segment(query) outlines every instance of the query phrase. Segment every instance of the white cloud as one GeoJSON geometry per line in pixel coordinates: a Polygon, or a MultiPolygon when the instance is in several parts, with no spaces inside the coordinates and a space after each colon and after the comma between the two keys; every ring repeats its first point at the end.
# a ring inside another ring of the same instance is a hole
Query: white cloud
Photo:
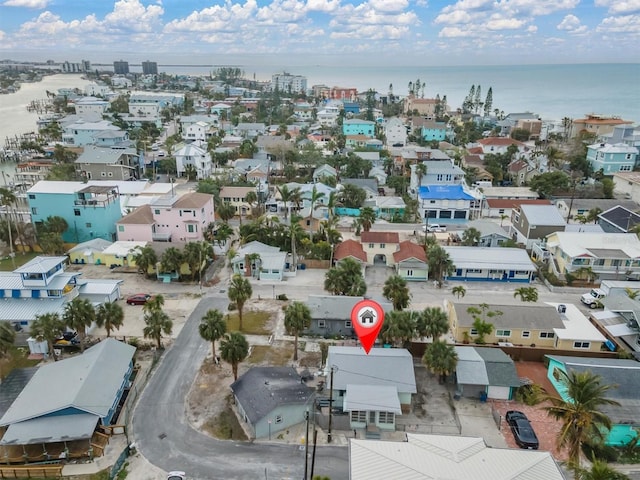
{"type": "Polygon", "coordinates": [[[615,33],[621,33],[640,34],[640,15],[625,15],[627,16],[610,17],[604,18],[600,25],[596,29],[597,32],[615,33]]]}
{"type": "Polygon", "coordinates": [[[369,0],[369,3],[374,10],[384,12],[400,12],[405,10],[408,6],[408,0],[369,0]]]}
{"type": "Polygon", "coordinates": [[[447,25],[468,23],[472,21],[472,16],[468,12],[461,10],[456,10],[446,13],[442,13],[435,18],[434,23],[439,24],[447,24],[447,25]]]}
{"type": "Polygon", "coordinates": [[[640,11],[640,0],[595,0],[595,5],[599,7],[604,7],[608,8],[608,13],[613,14],[620,14],[631,13],[636,11],[640,11]]]}
{"type": "Polygon", "coordinates": [[[525,20],[514,18],[505,18],[499,15],[495,14],[490,17],[490,18],[486,24],[486,28],[491,31],[502,30],[512,30],[521,28],[526,22],[525,20]]]}
{"type": "Polygon", "coordinates": [[[535,33],[538,31],[538,27],[534,25],[531,25],[527,28],[527,32],[534,34],[535,33]]]}
{"type": "Polygon", "coordinates": [[[11,7],[22,7],[34,9],[45,9],[50,2],[50,0],[7,0],[1,5],[11,7]]]}
{"type": "Polygon", "coordinates": [[[0,30],[0,40],[2,40],[6,37],[6,33],[4,31],[0,30]]]}
{"type": "Polygon", "coordinates": [[[496,4],[496,9],[516,13],[522,15],[526,15],[541,16],[548,15],[557,11],[574,9],[580,2],[580,0],[499,0],[496,4]]]}
{"type": "Polygon", "coordinates": [[[306,7],[307,11],[317,11],[326,13],[330,13],[336,11],[340,6],[340,0],[307,0],[306,7]]]}
{"type": "Polygon", "coordinates": [[[561,30],[572,30],[580,26],[581,22],[577,16],[570,14],[564,17],[560,24],[557,25],[557,28],[561,30]]]}

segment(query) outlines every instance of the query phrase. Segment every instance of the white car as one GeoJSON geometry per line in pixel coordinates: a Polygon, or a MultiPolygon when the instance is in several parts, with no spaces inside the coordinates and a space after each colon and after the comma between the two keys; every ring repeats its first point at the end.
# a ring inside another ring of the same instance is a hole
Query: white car
{"type": "Polygon", "coordinates": [[[446,232],[446,227],[445,225],[435,224],[430,224],[426,225],[423,225],[423,231],[425,231],[431,233],[437,233],[446,232]]]}
{"type": "Polygon", "coordinates": [[[167,480],[186,480],[186,476],[185,472],[181,471],[172,471],[168,473],[167,480]]]}

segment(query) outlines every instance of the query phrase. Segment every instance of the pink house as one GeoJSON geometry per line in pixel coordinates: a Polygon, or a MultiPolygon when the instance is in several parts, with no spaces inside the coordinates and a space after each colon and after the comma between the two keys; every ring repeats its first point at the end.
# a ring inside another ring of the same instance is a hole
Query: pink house
{"type": "Polygon", "coordinates": [[[178,197],[161,198],[149,205],[143,205],[117,222],[117,240],[122,241],[154,241],[179,242],[183,243],[204,240],[203,234],[207,225],[214,220],[214,209],[213,196],[209,194],[197,193],[188,193],[178,197]]]}

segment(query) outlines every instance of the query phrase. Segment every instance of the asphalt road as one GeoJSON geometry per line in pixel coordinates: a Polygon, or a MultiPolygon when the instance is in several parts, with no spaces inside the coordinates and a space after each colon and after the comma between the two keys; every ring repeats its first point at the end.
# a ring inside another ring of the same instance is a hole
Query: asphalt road
{"type": "MultiPolygon", "coordinates": [[[[231,479],[297,479],[302,479],[304,472],[304,452],[296,445],[263,444],[223,441],[212,438],[193,429],[186,418],[185,405],[186,397],[210,346],[199,337],[198,325],[205,312],[212,307],[226,311],[228,300],[224,294],[216,294],[203,298],[194,310],[170,349],[166,352],[149,381],[134,411],[133,418],[133,437],[138,449],[150,462],[166,471],[184,470],[190,480],[231,479]]],[[[348,476],[348,455],[346,447],[322,447],[317,448],[314,475],[324,475],[334,480],[346,480],[348,476]]]]}

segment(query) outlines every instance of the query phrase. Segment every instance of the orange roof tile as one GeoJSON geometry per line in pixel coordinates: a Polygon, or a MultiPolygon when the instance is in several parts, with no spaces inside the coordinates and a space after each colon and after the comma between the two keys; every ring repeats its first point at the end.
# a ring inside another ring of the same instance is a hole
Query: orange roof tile
{"type": "Polygon", "coordinates": [[[400,243],[399,246],[399,251],[393,253],[394,258],[395,262],[400,262],[412,258],[422,261],[426,263],[427,259],[425,251],[423,247],[417,244],[407,240],[400,243]]]}
{"type": "Polygon", "coordinates": [[[486,199],[487,205],[491,208],[516,208],[522,205],[552,205],[551,201],[544,199],[486,199]]]}
{"type": "Polygon", "coordinates": [[[155,222],[150,205],[144,205],[139,207],[135,210],[122,218],[115,223],[119,224],[124,224],[151,225],[155,223],[155,222]]]}
{"type": "Polygon", "coordinates": [[[367,259],[366,255],[360,242],[350,239],[349,239],[337,245],[334,255],[335,260],[341,260],[348,257],[353,257],[362,261],[366,263],[367,259]]]}
{"type": "Polygon", "coordinates": [[[503,137],[489,137],[478,140],[478,143],[485,145],[506,146],[515,145],[520,146],[524,146],[525,144],[521,142],[511,138],[503,137]]]}

